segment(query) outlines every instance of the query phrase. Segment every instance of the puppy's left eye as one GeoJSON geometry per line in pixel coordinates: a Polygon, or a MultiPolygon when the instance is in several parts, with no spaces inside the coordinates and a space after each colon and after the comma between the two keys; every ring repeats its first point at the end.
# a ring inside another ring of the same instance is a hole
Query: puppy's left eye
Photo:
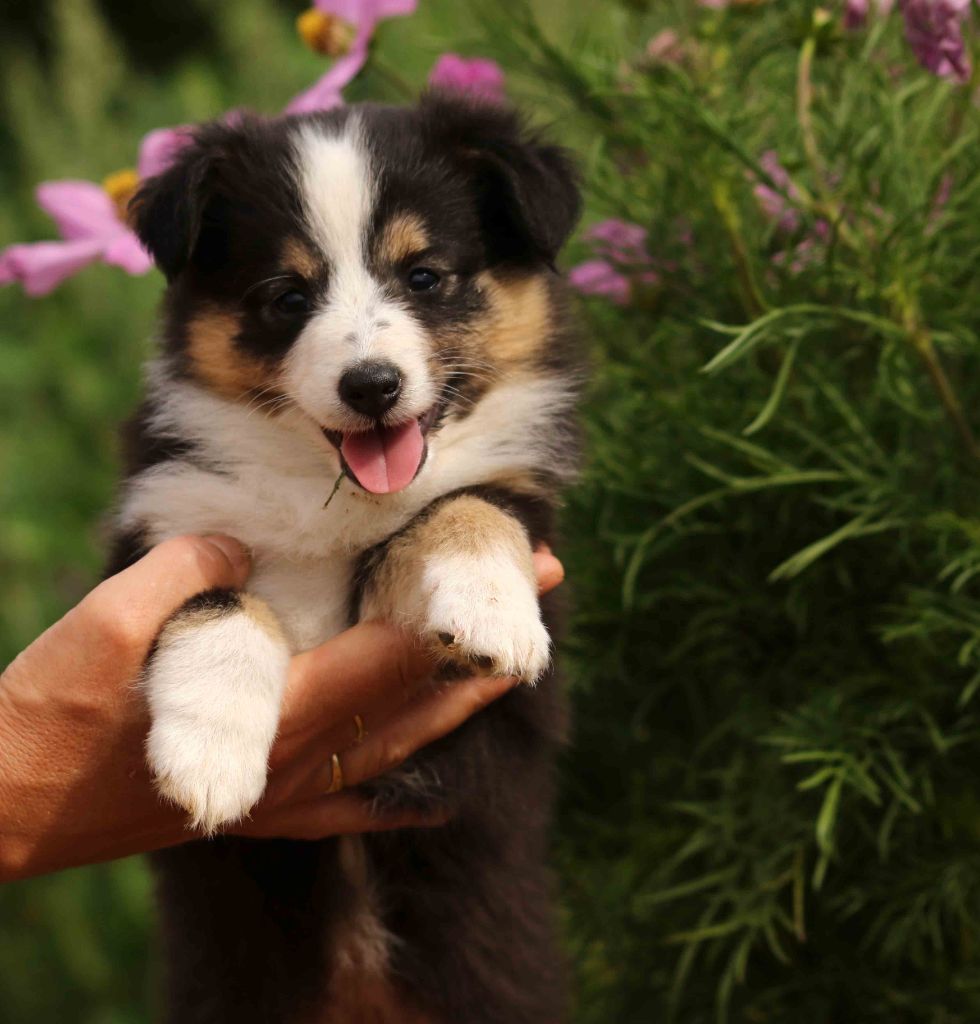
{"type": "Polygon", "coordinates": [[[310,312],[311,306],[309,298],[302,292],[296,289],[290,289],[277,296],[272,303],[274,309],[280,314],[286,316],[293,316],[304,315],[310,312]]]}
{"type": "Polygon", "coordinates": [[[428,291],[434,288],[439,284],[441,279],[438,273],[428,268],[422,267],[412,268],[409,272],[407,279],[408,287],[413,291],[417,292],[428,291]]]}

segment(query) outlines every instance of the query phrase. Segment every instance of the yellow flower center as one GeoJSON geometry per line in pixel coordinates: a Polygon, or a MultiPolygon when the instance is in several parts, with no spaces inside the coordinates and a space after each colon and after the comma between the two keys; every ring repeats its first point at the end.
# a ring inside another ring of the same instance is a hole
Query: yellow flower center
{"type": "Polygon", "coordinates": [[[296,25],[299,35],[311,50],[332,57],[338,57],[348,53],[355,36],[355,28],[337,16],[312,8],[297,16],[296,25]]]}
{"type": "Polygon", "coordinates": [[[140,180],[136,169],[127,168],[109,175],[103,179],[102,187],[113,203],[121,221],[128,224],[129,218],[129,202],[136,193],[140,180]]]}

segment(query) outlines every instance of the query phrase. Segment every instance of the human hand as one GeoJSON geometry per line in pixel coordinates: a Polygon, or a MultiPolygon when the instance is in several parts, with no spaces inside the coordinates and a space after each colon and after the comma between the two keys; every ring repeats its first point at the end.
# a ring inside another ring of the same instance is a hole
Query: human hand
{"type": "MultiPolygon", "coordinates": [[[[0,882],[174,845],[195,837],[180,810],[159,800],[145,765],[144,745],[150,722],[137,687],[142,666],[163,623],[188,598],[206,589],[243,587],[251,567],[245,550],[227,537],[181,537],[163,543],[130,568],[102,583],[31,645],[0,675],[0,882]]],[[[384,623],[364,623],[292,659],[277,741],[272,751],[267,791],[251,816],[231,831],[249,835],[314,839],[330,835],[439,824],[416,817],[376,818],[356,791],[326,793],[336,779],[333,754],[338,753],[344,784],[350,787],[396,766],[410,754],[453,729],[514,685],[513,679],[474,678],[437,690],[427,684],[434,665],[406,634],[384,623]],[[366,731],[359,743],[356,715],[366,731]]],[[[534,561],[542,592],[560,584],[564,570],[549,551],[538,551],[534,561]]]]}

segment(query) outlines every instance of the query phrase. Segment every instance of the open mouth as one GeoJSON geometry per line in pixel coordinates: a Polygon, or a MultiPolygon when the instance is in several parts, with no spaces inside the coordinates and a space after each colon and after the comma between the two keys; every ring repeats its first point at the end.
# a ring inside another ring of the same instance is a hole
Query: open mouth
{"type": "Polygon", "coordinates": [[[379,422],[367,430],[354,433],[344,433],[323,428],[324,436],[339,450],[344,467],[352,478],[366,491],[376,494],[394,493],[407,487],[414,479],[424,462],[427,449],[425,437],[437,418],[437,405],[421,417],[389,426],[379,422]]]}

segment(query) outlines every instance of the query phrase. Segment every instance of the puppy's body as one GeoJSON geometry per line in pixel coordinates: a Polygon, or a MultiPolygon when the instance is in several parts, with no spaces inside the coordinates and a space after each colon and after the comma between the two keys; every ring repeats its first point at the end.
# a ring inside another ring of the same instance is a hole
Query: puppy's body
{"type": "Polygon", "coordinates": [[[549,666],[549,642],[535,596],[530,557],[534,543],[550,539],[556,490],[574,467],[574,358],[552,259],[576,217],[576,194],[562,153],[525,137],[512,114],[430,99],[415,111],[370,108],[205,130],[170,172],[149,183],[136,201],[137,230],[169,277],[162,355],[150,370],[147,399],[134,428],[112,570],[168,536],[187,532],[232,534],[251,548],[255,564],[247,594],[213,593],[189,603],[165,628],[145,672],[152,723],[147,756],[160,788],[208,831],[244,816],[262,794],[289,654],[320,644],[360,618],[382,617],[405,625],[463,667],[476,661],[539,684],[515,691],[373,789],[380,807],[450,805],[456,816],[447,828],[311,843],[213,838],[158,855],[174,1023],[429,1021],[515,1024],[561,1020],[562,998],[543,861],[551,753],[562,732],[560,702],[549,666]],[[342,468],[347,474],[324,508],[342,468]]]}

